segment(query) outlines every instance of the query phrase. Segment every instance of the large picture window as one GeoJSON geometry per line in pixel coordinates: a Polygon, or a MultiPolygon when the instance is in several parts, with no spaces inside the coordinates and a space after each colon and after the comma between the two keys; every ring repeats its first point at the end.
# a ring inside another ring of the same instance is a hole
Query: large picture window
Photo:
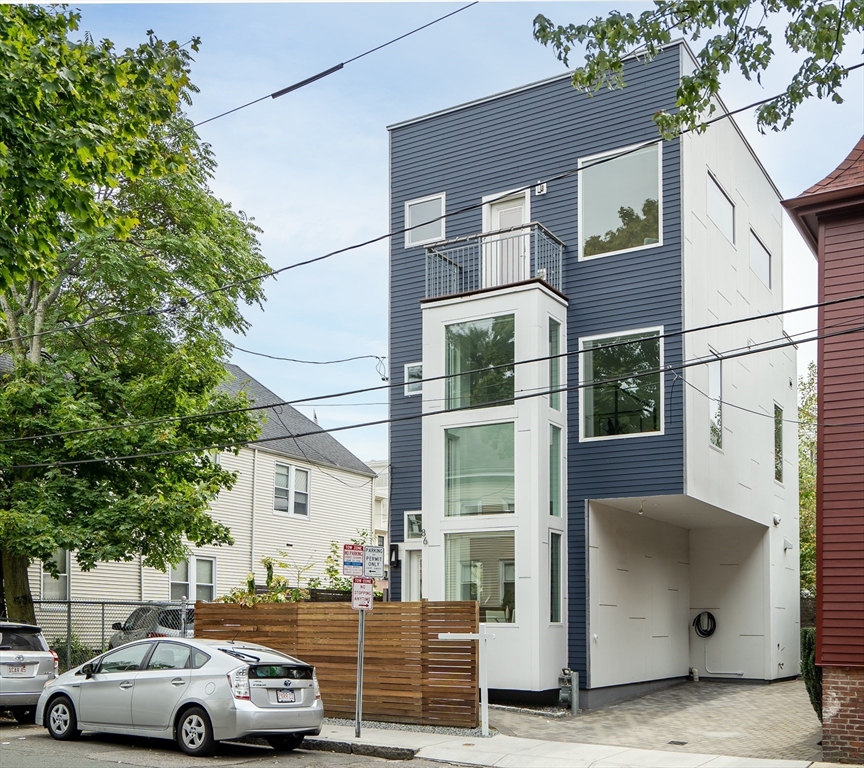
{"type": "Polygon", "coordinates": [[[447,402],[448,408],[458,408],[510,404],[514,396],[515,315],[506,315],[450,325],[446,329],[446,346],[447,402]]]}
{"type": "Polygon", "coordinates": [[[660,171],[661,151],[659,143],[629,152],[625,149],[608,154],[581,160],[578,184],[580,258],[590,258],[655,245],[661,243],[661,182],[660,171]]]}
{"type": "Polygon", "coordinates": [[[405,202],[405,248],[411,247],[444,239],[445,235],[445,195],[442,193],[405,202]]]}
{"type": "Polygon", "coordinates": [[[659,370],[662,363],[662,345],[659,329],[584,340],[580,360],[581,425],[583,438],[602,438],[661,432],[663,427],[662,406],[662,380],[659,370]]]}
{"type": "Polygon", "coordinates": [[[514,451],[514,423],[496,424],[446,429],[445,486],[445,516],[459,516],[510,513],[515,512],[514,451]]]}
{"type": "Polygon", "coordinates": [[[480,607],[480,622],[515,622],[516,598],[515,536],[513,531],[447,534],[445,538],[445,600],[476,600],[480,607]]]}
{"type": "Polygon", "coordinates": [[[274,480],[274,510],[303,517],[309,517],[309,471],[301,468],[277,463],[275,467],[274,480]]]}

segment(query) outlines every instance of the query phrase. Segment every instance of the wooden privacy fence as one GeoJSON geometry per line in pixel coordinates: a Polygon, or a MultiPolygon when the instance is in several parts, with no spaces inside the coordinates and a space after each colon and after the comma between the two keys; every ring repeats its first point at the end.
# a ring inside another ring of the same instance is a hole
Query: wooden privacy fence
{"type": "MultiPolygon", "coordinates": [[[[463,727],[477,727],[479,710],[477,641],[438,641],[438,633],[478,633],[478,604],[474,602],[423,602],[383,602],[366,614],[365,631],[363,720],[463,727]]],[[[195,634],[196,638],[253,641],[273,648],[315,665],[327,716],[355,716],[358,616],[349,604],[340,603],[299,603],[261,604],[250,607],[228,604],[198,602],[195,611],[195,634]]]]}

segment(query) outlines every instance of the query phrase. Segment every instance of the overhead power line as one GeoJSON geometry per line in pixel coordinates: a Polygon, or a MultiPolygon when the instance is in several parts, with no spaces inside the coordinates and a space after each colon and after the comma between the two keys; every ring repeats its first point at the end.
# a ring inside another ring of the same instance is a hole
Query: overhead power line
{"type": "MultiPolygon", "coordinates": [[[[0,439],[0,444],[60,437],[119,429],[130,429],[135,427],[178,422],[246,412],[253,412],[281,406],[312,405],[324,405],[315,401],[346,397],[359,394],[402,388],[405,382],[380,385],[268,404],[194,414],[72,430],[36,435],[0,439]]],[[[797,312],[808,311],[822,307],[838,305],[864,299],[864,293],[853,296],[741,318],[660,334],[654,338],[665,339],[778,317],[797,312]]],[[[497,365],[475,370],[420,379],[418,383],[432,382],[461,376],[564,358],[583,354],[588,350],[569,350],[558,354],[542,356],[497,365]]],[[[603,345],[600,349],[611,349],[634,342],[630,340],[603,345]]],[[[789,338],[789,343],[793,346],[808,341],[789,338]]]]}
{"type": "Polygon", "coordinates": [[[418,32],[442,21],[477,4],[479,0],[475,1],[437,18],[425,24],[351,58],[317,74],[269,94],[263,96],[195,124],[194,127],[198,127],[251,106],[269,98],[276,99],[326,77],[342,69],[349,64],[406,38],[418,32]]]}

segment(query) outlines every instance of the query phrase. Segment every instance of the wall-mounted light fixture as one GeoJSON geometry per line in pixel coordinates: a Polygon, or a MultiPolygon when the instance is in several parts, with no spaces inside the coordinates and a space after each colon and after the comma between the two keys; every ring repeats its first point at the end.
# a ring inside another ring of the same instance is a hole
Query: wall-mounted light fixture
{"type": "Polygon", "coordinates": [[[400,564],[399,548],[399,544],[390,544],[390,556],[389,560],[391,568],[398,568],[400,564]]]}

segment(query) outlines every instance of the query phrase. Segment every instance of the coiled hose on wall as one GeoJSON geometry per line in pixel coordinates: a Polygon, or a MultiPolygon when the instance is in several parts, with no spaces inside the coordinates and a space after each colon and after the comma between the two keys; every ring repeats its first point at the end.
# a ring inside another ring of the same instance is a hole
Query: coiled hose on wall
{"type": "Polygon", "coordinates": [[[704,611],[695,617],[692,624],[698,637],[705,639],[710,638],[714,633],[716,629],[716,620],[713,614],[707,611],[704,611]]]}

